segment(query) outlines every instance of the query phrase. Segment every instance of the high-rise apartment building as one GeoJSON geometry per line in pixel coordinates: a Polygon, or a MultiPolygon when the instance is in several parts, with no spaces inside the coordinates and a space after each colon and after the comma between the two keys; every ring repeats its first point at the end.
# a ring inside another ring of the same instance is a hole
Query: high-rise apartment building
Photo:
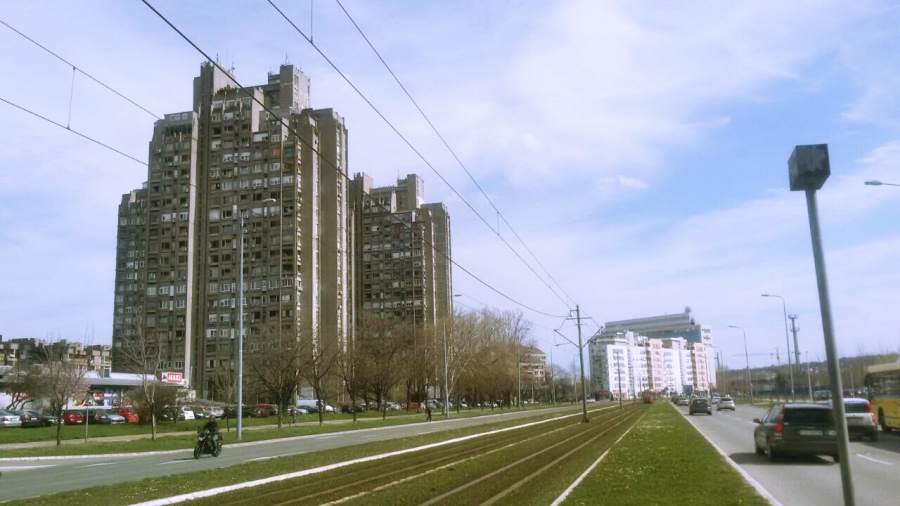
{"type": "Polygon", "coordinates": [[[371,178],[364,173],[355,175],[353,186],[358,209],[355,234],[357,259],[354,296],[357,309],[364,312],[386,315],[441,331],[452,311],[452,292],[449,213],[442,203],[424,204],[424,181],[414,174],[398,180],[396,186],[374,187],[371,178]]]}
{"type": "Polygon", "coordinates": [[[347,131],[343,119],[331,109],[311,110],[309,79],[296,67],[284,64],[261,85],[238,88],[232,77],[211,64],[204,64],[194,81],[192,110],[167,115],[155,124],[150,145],[147,184],[123,197],[119,211],[113,342],[113,367],[121,371],[125,364],[115,358],[131,340],[149,336],[161,350],[161,368],[183,374],[185,384],[204,397],[214,396],[214,377],[219,371],[234,370],[241,307],[244,312],[244,347],[252,350],[257,337],[271,331],[293,336],[308,332],[324,347],[335,351],[346,342],[350,309],[348,301],[350,244],[348,240],[347,131]],[[243,282],[243,302],[238,298],[243,282]]]}

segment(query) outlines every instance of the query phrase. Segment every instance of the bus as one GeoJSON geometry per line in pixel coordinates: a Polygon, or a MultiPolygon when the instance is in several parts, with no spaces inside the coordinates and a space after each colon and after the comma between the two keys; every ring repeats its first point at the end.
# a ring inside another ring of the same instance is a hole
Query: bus
{"type": "Polygon", "coordinates": [[[873,365],[868,367],[868,373],[865,379],[869,400],[878,423],[881,427],[883,432],[889,432],[894,429],[900,430],[900,362],[885,364],[873,365]]]}

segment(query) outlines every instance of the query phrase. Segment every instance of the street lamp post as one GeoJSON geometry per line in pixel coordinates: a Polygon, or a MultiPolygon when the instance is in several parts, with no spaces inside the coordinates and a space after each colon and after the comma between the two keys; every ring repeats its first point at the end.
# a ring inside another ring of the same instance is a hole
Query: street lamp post
{"type": "Polygon", "coordinates": [[[786,307],[785,299],[781,296],[772,294],[762,294],[763,297],[773,297],[781,299],[783,306],[785,333],[787,349],[787,356],[789,371],[791,394],[792,403],[796,401],[795,396],[795,392],[793,376],[793,366],[791,361],[790,342],[788,331],[786,307]]]}
{"type": "MultiPolygon", "coordinates": [[[[239,442],[242,438],[243,396],[243,358],[244,310],[243,306],[244,294],[244,214],[239,210],[237,204],[233,207],[240,216],[239,277],[239,295],[238,299],[239,321],[239,325],[237,343],[238,352],[237,365],[238,370],[237,387],[236,412],[236,438],[239,442]]],[[[276,203],[276,199],[272,198],[267,198],[261,202],[262,205],[276,203]]],[[[263,208],[263,213],[265,216],[265,208],[263,208]]]]}
{"type": "Polygon", "coordinates": [[[743,338],[743,342],[745,350],[746,371],[748,386],[750,404],[753,405],[753,401],[752,380],[750,375],[749,360],[749,355],[747,347],[746,334],[744,328],[739,326],[729,325],[729,328],[733,328],[742,330],[743,338]]]}

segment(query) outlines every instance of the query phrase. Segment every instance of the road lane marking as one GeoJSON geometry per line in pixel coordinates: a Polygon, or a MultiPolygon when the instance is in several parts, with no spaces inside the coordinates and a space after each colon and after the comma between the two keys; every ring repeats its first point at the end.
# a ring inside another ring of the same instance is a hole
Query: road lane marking
{"type": "Polygon", "coordinates": [[[191,462],[198,459],[182,459],[180,460],[175,460],[166,462],[162,462],[155,465],[162,465],[177,464],[182,463],[191,462]]]}
{"type": "Polygon", "coordinates": [[[22,471],[42,469],[43,468],[56,467],[56,465],[38,465],[36,466],[6,466],[0,467],[0,471],[22,471]]]}
{"type": "Polygon", "coordinates": [[[77,466],[77,468],[85,468],[102,466],[113,465],[118,464],[118,462],[104,462],[106,463],[86,464],[88,465],[77,466]]]}
{"type": "Polygon", "coordinates": [[[891,466],[895,465],[889,462],[883,461],[869,457],[865,455],[859,454],[856,455],[860,457],[877,463],[886,465],[891,466]]]}

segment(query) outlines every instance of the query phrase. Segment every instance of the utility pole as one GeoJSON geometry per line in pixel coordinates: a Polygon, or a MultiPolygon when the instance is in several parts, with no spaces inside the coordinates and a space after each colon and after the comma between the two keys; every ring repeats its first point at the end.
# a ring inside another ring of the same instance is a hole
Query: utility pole
{"type": "Polygon", "coordinates": [[[791,331],[793,335],[794,351],[795,359],[794,364],[798,369],[797,373],[800,374],[802,370],[800,366],[800,350],[799,352],[797,333],[799,330],[796,326],[795,320],[797,319],[797,314],[792,314],[787,316],[791,321],[791,331]]]}
{"type": "Polygon", "coordinates": [[[584,369],[583,351],[582,334],[580,316],[580,307],[576,304],[576,313],[578,332],[578,343],[581,374],[582,389],[583,423],[587,423],[589,420],[587,411],[586,388],[584,369]]]}

